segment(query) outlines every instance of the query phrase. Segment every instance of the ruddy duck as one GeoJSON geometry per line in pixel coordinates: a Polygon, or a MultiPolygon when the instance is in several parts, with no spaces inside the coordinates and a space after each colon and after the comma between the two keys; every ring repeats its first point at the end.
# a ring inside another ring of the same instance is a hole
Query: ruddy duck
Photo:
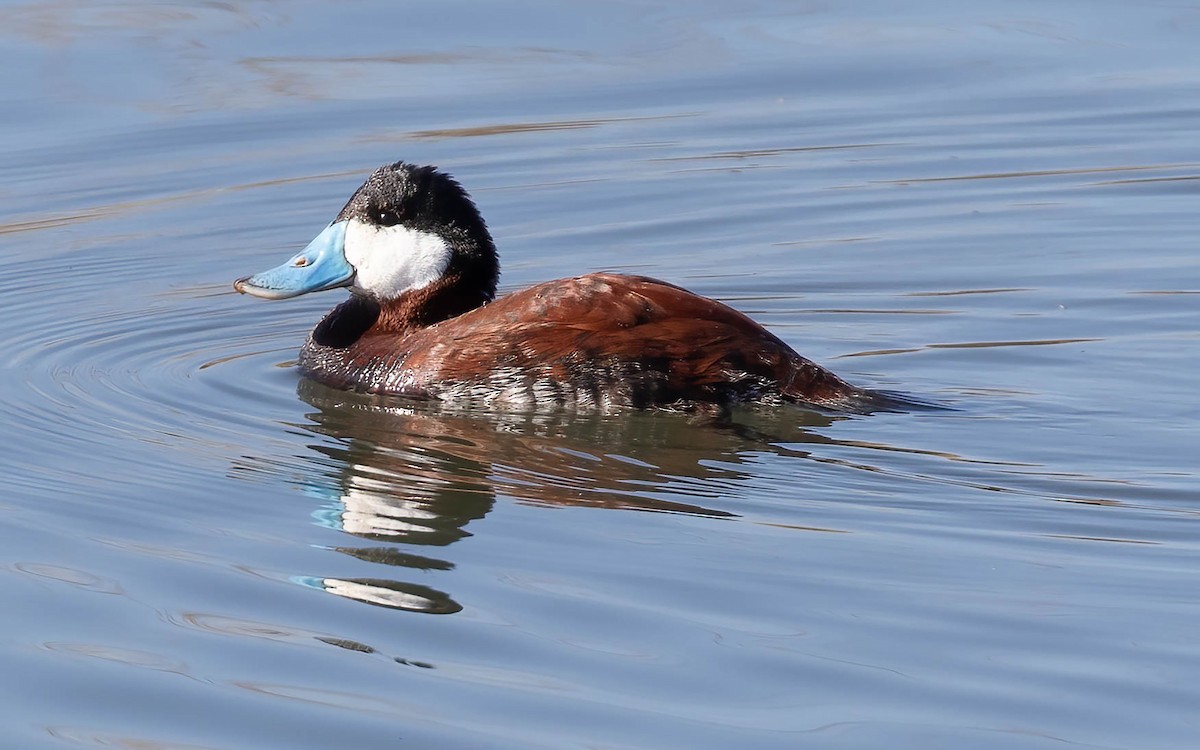
{"type": "Polygon", "coordinates": [[[890,408],[891,397],[854,386],[802,356],[750,318],[721,303],[653,278],[598,272],[549,282],[494,299],[500,268],[494,242],[472,199],[453,178],[433,167],[400,162],[378,168],[352,196],[334,220],[305,249],[277,268],[235,281],[236,291],[275,300],[338,287],[348,287],[352,295],[318,323],[300,352],[299,367],[305,375],[333,387],[509,408],[724,407],[740,402],[761,403],[795,402],[835,410],[868,411],[890,408]]]}

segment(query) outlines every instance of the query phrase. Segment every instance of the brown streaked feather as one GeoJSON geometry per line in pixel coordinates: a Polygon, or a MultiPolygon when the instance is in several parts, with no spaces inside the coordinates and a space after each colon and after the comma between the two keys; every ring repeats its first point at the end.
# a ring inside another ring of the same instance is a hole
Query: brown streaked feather
{"type": "MultiPolygon", "coordinates": [[[[429,325],[429,311],[442,306],[440,283],[378,308],[373,324],[348,345],[338,346],[347,336],[317,335],[327,324],[324,320],[303,350],[300,364],[309,374],[327,384],[361,390],[452,399],[499,390],[496,399],[544,405],[543,401],[621,406],[650,406],[692,402],[796,401],[834,408],[861,408],[873,395],[849,384],[799,354],[747,316],[723,304],[647,277],[599,273],[544,283],[429,325]]],[[[351,299],[326,318],[369,320],[369,301],[351,299]]]]}

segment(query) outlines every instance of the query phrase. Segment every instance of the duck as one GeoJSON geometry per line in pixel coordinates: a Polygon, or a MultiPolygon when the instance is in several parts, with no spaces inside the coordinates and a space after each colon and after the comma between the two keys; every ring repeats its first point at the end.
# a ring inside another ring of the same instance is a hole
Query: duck
{"type": "Polygon", "coordinates": [[[335,288],[346,288],[351,293],[316,325],[298,355],[300,374],[333,388],[472,406],[512,409],[574,408],[607,411],[622,409],[726,410],[738,404],[771,405],[790,403],[819,410],[862,412],[890,410],[895,401],[885,393],[855,386],[807,358],[745,314],[725,304],[648,276],[601,272],[545,282],[496,298],[500,267],[496,246],[477,205],[457,180],[437,167],[398,162],[378,167],[351,196],[334,220],[297,254],[278,267],[234,281],[236,292],[268,299],[282,299],[335,288]]]}

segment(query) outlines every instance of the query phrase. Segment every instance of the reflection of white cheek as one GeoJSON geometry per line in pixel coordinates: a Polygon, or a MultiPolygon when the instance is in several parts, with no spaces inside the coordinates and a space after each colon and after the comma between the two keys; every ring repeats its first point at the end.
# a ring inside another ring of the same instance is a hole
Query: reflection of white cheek
{"type": "Polygon", "coordinates": [[[406,291],[423,287],[440,278],[448,265],[451,252],[445,241],[439,236],[398,225],[390,227],[380,227],[351,219],[347,224],[344,249],[346,258],[356,270],[355,287],[383,298],[394,298],[406,291]]]}

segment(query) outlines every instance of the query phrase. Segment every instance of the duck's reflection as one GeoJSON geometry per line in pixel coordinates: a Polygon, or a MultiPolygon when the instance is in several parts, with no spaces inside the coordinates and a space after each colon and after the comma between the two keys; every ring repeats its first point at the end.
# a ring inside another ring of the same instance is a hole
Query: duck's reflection
{"type": "MultiPolygon", "coordinates": [[[[383,545],[335,547],[337,551],[376,564],[425,571],[451,570],[454,563],[410,549],[444,547],[470,534],[468,526],[488,513],[499,495],[519,501],[556,506],[590,506],[729,517],[735,513],[715,506],[729,496],[729,486],[750,476],[741,467],[747,456],[766,450],[804,455],[779,446],[743,425],[662,412],[625,412],[610,416],[560,412],[548,415],[447,412],[436,405],[387,400],[331,389],[306,379],[300,382],[299,397],[315,408],[308,429],[335,439],[313,447],[325,456],[332,472],[325,482],[308,485],[324,502],[315,517],[322,524],[383,545]]],[[[328,592],[367,603],[429,613],[453,613],[462,608],[447,594],[424,585],[374,578],[303,580],[328,592]]],[[[831,418],[790,408],[767,427],[792,443],[823,440],[800,428],[831,424],[831,418]]]]}

